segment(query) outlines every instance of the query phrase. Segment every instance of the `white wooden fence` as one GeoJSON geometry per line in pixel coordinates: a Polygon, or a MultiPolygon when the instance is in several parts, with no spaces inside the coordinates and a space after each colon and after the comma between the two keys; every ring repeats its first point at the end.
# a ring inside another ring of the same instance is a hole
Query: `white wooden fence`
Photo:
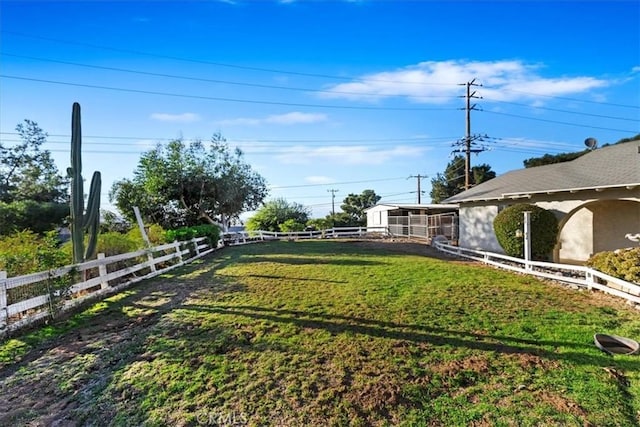
{"type": "Polygon", "coordinates": [[[54,270],[7,278],[6,272],[0,272],[0,336],[51,315],[52,298],[63,297],[60,292],[67,291],[58,309],[64,311],[88,299],[106,295],[122,289],[136,282],[158,275],[208,254],[216,249],[208,244],[208,238],[200,237],[187,241],[175,242],[133,252],[106,257],[102,254],[98,254],[98,259],[79,264],[62,267],[54,270]],[[62,290],[49,291],[48,286],[52,280],[66,277],[89,278],[67,286],[62,290]],[[132,262],[136,263],[113,271],[108,271],[132,262]]]}
{"type": "Polygon", "coordinates": [[[236,244],[247,243],[253,241],[278,240],[285,239],[310,239],[333,238],[358,237],[387,236],[391,235],[388,228],[383,226],[376,227],[335,227],[330,229],[293,232],[250,231],[235,232],[222,234],[223,240],[228,244],[236,244]]]}
{"type": "Polygon", "coordinates": [[[622,280],[588,267],[582,266],[535,261],[530,261],[501,254],[476,250],[454,246],[442,242],[434,241],[434,246],[443,252],[462,257],[475,260],[504,269],[551,279],[589,289],[595,289],[622,298],[634,304],[640,304],[640,285],[622,280]]]}

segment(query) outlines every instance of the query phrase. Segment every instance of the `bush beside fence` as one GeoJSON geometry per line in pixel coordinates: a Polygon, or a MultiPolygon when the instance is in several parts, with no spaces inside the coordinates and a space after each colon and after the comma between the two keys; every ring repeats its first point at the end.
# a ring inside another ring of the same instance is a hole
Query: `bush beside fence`
{"type": "Polygon", "coordinates": [[[126,287],[135,282],[158,275],[210,253],[218,247],[211,246],[207,237],[200,237],[186,241],[170,243],[128,253],[106,257],[102,254],[98,254],[98,259],[47,271],[20,276],[7,278],[6,272],[0,272],[0,336],[42,319],[52,317],[77,305],[90,298],[105,296],[126,287]]]}

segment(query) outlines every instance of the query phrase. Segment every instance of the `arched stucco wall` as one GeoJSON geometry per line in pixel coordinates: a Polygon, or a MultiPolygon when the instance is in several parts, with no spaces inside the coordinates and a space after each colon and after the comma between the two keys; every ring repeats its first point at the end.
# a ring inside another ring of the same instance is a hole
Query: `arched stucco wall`
{"type": "Polygon", "coordinates": [[[603,200],[586,203],[574,209],[561,219],[558,244],[554,253],[555,262],[581,264],[595,253],[629,247],[633,244],[623,236],[628,233],[635,233],[640,231],[640,202],[625,200],[603,200]]]}

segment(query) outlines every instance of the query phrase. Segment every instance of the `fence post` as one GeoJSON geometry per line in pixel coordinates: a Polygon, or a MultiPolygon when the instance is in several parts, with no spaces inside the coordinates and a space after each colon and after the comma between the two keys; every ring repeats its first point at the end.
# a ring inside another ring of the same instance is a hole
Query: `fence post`
{"type": "Polygon", "coordinates": [[[0,330],[8,323],[8,313],[7,298],[7,294],[6,283],[7,275],[6,271],[0,271],[0,313],[5,312],[0,315],[0,330]]]}
{"type": "Polygon", "coordinates": [[[587,289],[590,290],[593,288],[594,280],[594,276],[591,270],[587,270],[585,273],[585,280],[587,285],[587,289]]]}
{"type": "MultiPolygon", "coordinates": [[[[105,289],[108,288],[108,280],[106,280],[107,273],[107,269],[106,264],[102,263],[98,266],[99,275],[102,279],[101,284],[101,289],[105,289]]],[[[105,254],[103,253],[98,253],[97,255],[97,259],[100,260],[104,260],[105,258],[105,254]]]]}
{"type": "Polygon", "coordinates": [[[182,264],[183,262],[183,258],[180,246],[180,244],[176,239],[174,242],[175,249],[177,254],[178,254],[179,264],[182,264]]]}
{"type": "Polygon", "coordinates": [[[200,255],[199,249],[198,246],[198,241],[197,243],[195,236],[192,240],[192,241],[194,244],[195,254],[196,252],[196,257],[200,255]]]}
{"type": "Polygon", "coordinates": [[[151,263],[150,266],[151,272],[156,272],[156,266],[154,260],[153,254],[150,248],[149,247],[147,254],[148,261],[152,262],[151,263]]]}

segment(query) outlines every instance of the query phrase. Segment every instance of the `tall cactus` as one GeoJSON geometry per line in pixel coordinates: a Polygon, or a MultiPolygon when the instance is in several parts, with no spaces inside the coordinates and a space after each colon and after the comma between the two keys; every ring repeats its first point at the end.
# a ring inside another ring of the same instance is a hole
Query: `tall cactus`
{"type": "Polygon", "coordinates": [[[86,214],[84,207],[84,198],[81,153],[81,145],[82,139],[81,130],[80,106],[77,102],[73,104],[72,115],[71,160],[71,167],[67,168],[67,173],[71,181],[71,200],[70,204],[71,224],[71,235],[73,247],[73,263],[82,263],[93,256],[96,248],[99,225],[99,214],[101,183],[101,175],[99,171],[94,172],[91,182],[87,205],[86,214]],[[84,236],[85,232],[89,234],[89,240],[85,251],[84,244],[84,236]]]}

